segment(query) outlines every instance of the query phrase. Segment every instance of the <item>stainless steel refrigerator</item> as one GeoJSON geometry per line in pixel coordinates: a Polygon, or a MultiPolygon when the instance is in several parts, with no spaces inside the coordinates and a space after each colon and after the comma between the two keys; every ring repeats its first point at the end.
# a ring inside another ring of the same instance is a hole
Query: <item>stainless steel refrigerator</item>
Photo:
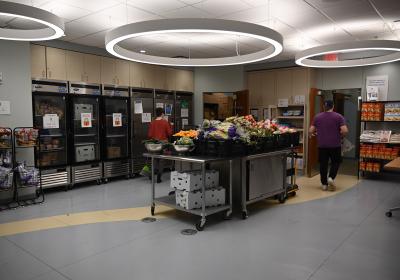
{"type": "Polygon", "coordinates": [[[68,187],[71,183],[70,168],[68,164],[68,155],[67,118],[66,114],[67,110],[66,95],[68,88],[68,82],[64,81],[44,80],[32,80],[33,117],[33,123],[34,127],[39,129],[39,147],[36,151],[35,156],[35,164],[41,171],[41,181],[43,189],[63,186],[68,187]]]}
{"type": "Polygon", "coordinates": [[[175,122],[174,129],[175,127],[175,132],[177,132],[183,129],[189,129],[194,127],[193,104],[193,93],[191,92],[177,91],[175,94],[175,122]]]}
{"type": "Polygon", "coordinates": [[[154,111],[155,113],[156,108],[163,108],[165,116],[165,117],[171,124],[175,125],[175,100],[174,91],[160,90],[155,90],[154,111]]]}
{"type": "Polygon", "coordinates": [[[71,82],[69,89],[70,113],[69,117],[70,121],[70,146],[71,168],[72,184],[90,181],[96,181],[100,185],[102,177],[102,165],[100,159],[101,146],[100,137],[101,118],[100,111],[100,98],[101,88],[99,84],[76,83],[71,82]]]}
{"type": "Polygon", "coordinates": [[[140,173],[147,160],[142,155],[145,151],[144,143],[143,145],[142,141],[147,139],[149,125],[154,116],[154,89],[131,88],[131,134],[131,171],[132,175],[136,175],[140,173]]]}
{"type": "Polygon", "coordinates": [[[130,174],[129,134],[130,130],[129,115],[129,88],[125,87],[109,85],[103,85],[102,92],[102,115],[103,131],[102,135],[103,151],[102,155],[103,163],[103,176],[105,183],[109,178],[113,177],[126,176],[128,179],[130,174]]]}

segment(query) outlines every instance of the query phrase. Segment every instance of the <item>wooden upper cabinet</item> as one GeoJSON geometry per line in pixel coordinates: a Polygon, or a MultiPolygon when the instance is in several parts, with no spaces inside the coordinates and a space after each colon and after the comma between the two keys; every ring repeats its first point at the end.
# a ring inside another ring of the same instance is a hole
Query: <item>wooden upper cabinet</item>
{"type": "Polygon", "coordinates": [[[89,83],[101,83],[101,57],[96,55],[86,54],[84,54],[83,57],[84,72],[83,73],[84,81],[88,82],[89,83]]]}
{"type": "Polygon", "coordinates": [[[292,101],[293,90],[292,83],[292,71],[293,70],[290,69],[286,70],[280,70],[276,72],[276,91],[277,99],[289,99],[289,103],[293,102],[292,101]]]}
{"type": "Polygon", "coordinates": [[[152,66],[152,76],[153,84],[154,88],[159,89],[167,89],[166,86],[166,68],[161,66],[153,65],[152,66]]]}
{"type": "Polygon", "coordinates": [[[66,72],[67,80],[70,81],[85,81],[84,78],[84,54],[78,52],[70,51],[66,51],[66,72]]]}
{"type": "Polygon", "coordinates": [[[34,78],[46,78],[46,50],[45,46],[43,46],[31,44],[31,49],[30,47],[31,53],[31,77],[34,78]]]}
{"type": "Polygon", "coordinates": [[[176,82],[176,90],[183,91],[190,91],[192,92],[194,90],[193,71],[177,69],[176,82]]]}
{"type": "Polygon", "coordinates": [[[276,76],[275,72],[271,71],[262,71],[264,72],[260,72],[260,80],[261,85],[260,94],[261,104],[266,107],[266,106],[271,105],[275,105],[277,104],[276,93],[276,86],[275,82],[276,80],[276,76]]]}
{"type": "Polygon", "coordinates": [[[125,60],[117,59],[115,59],[115,84],[119,85],[128,86],[129,86],[129,81],[130,77],[129,72],[130,71],[129,66],[129,62],[125,60]]]}
{"type": "Polygon", "coordinates": [[[66,70],[66,51],[61,49],[46,47],[46,51],[47,71],[47,79],[65,80],[67,79],[66,70]]]}
{"type": "Polygon", "coordinates": [[[300,68],[298,69],[293,69],[292,72],[293,77],[292,75],[293,80],[292,85],[292,92],[293,96],[298,95],[302,95],[307,96],[310,88],[309,75],[309,69],[304,68],[300,68]]]}
{"type": "Polygon", "coordinates": [[[261,78],[261,74],[258,70],[254,72],[249,72],[247,76],[247,81],[249,93],[249,103],[250,107],[257,107],[261,106],[262,98],[261,88],[262,84],[261,78]]]}
{"type": "Polygon", "coordinates": [[[116,84],[115,75],[116,77],[115,59],[107,57],[102,57],[101,60],[101,83],[104,84],[112,84],[110,85],[116,84]]]}
{"type": "Polygon", "coordinates": [[[143,85],[144,81],[142,65],[144,64],[136,62],[131,62],[129,63],[130,75],[130,86],[133,87],[144,87],[143,85]]]}
{"type": "Polygon", "coordinates": [[[166,68],[165,71],[165,89],[168,90],[175,90],[176,88],[176,82],[177,70],[173,68],[166,68]]]}

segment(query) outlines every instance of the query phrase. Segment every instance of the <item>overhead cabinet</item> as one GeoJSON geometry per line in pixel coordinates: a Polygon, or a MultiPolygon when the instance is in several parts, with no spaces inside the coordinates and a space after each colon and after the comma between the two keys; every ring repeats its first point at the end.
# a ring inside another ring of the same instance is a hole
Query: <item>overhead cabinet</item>
{"type": "Polygon", "coordinates": [[[109,84],[118,85],[129,86],[129,62],[123,60],[105,57],[101,57],[101,84],[109,84]]]}
{"type": "Polygon", "coordinates": [[[67,79],[66,68],[66,51],[61,49],[46,47],[46,54],[47,74],[47,78],[50,79],[61,80],[65,80],[67,79]]]}
{"type": "Polygon", "coordinates": [[[194,80],[193,71],[172,68],[161,66],[127,61],[110,57],[105,57],[77,52],[31,44],[31,78],[44,78],[58,80],[66,80],[76,82],[97,83],[144,88],[152,88],[164,90],[194,91],[194,80]]]}
{"type": "Polygon", "coordinates": [[[46,49],[44,46],[36,45],[31,45],[31,77],[34,78],[45,78],[47,77],[46,64],[46,49]]]}

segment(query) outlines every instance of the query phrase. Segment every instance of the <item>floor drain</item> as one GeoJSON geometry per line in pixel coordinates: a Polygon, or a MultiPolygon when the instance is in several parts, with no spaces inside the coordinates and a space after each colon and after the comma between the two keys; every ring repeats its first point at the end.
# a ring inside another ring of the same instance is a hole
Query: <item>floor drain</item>
{"type": "Polygon", "coordinates": [[[156,218],[150,217],[145,217],[147,218],[143,218],[141,221],[145,223],[149,223],[157,221],[156,220],[156,218]]]}
{"type": "Polygon", "coordinates": [[[195,235],[197,232],[197,230],[191,229],[185,229],[181,231],[181,234],[186,235],[195,235]]]}

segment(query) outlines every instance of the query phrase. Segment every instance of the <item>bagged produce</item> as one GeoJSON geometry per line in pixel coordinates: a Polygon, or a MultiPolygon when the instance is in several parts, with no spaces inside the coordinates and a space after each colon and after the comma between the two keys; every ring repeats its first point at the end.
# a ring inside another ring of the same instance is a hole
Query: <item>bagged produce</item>
{"type": "Polygon", "coordinates": [[[13,179],[13,172],[11,168],[7,168],[0,166],[0,189],[7,189],[12,187],[13,179]]]}
{"type": "Polygon", "coordinates": [[[20,186],[25,187],[38,187],[39,185],[39,171],[37,168],[31,167],[27,167],[25,163],[19,163],[16,169],[18,173],[19,177],[19,182],[20,186]]]}

